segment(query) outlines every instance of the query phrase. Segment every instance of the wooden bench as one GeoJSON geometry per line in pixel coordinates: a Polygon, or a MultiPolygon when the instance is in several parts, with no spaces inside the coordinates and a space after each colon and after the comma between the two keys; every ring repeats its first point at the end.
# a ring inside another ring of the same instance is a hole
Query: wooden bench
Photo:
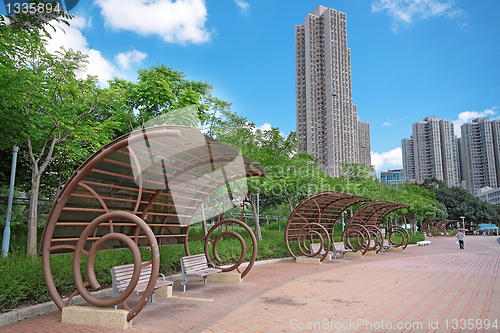
{"type": "Polygon", "coordinates": [[[395,245],[388,243],[390,242],[386,239],[383,240],[382,250],[388,251],[390,248],[394,248],[395,246],[395,245]]]}
{"type": "Polygon", "coordinates": [[[342,254],[343,256],[344,259],[345,257],[345,253],[350,252],[355,252],[351,249],[346,248],[344,243],[342,242],[333,242],[333,250],[335,260],[337,254],[342,254]]]}
{"type": "MultiPolygon", "coordinates": [[[[134,264],[125,264],[127,265],[116,266],[111,268],[112,286],[112,298],[115,298],[125,290],[129,284],[133,274],[134,270],[134,264]]],[[[139,279],[137,284],[134,289],[132,293],[133,294],[137,295],[144,292],[149,282],[152,270],[152,264],[147,265],[147,262],[143,262],[139,279]]],[[[155,286],[154,290],[151,296],[151,302],[154,302],[154,294],[157,289],[165,286],[169,286],[174,285],[172,281],[165,280],[165,276],[160,273],[158,274],[162,276],[162,280],[157,280],[155,286]]],[[[117,307],[115,305],[115,310],[117,307]]]]}
{"type": "MultiPolygon", "coordinates": [[[[317,253],[319,251],[321,244],[322,243],[311,243],[310,246],[310,253],[313,254],[317,253]]],[[[326,251],[325,251],[324,247],[322,247],[320,252],[318,256],[320,256],[320,257],[324,255],[326,251]]]]}
{"type": "Polygon", "coordinates": [[[208,263],[205,254],[199,254],[197,255],[193,255],[182,257],[180,259],[181,266],[182,272],[182,278],[181,283],[183,287],[183,292],[185,292],[187,282],[191,279],[196,278],[202,278],[204,281],[204,285],[206,285],[206,279],[209,275],[217,273],[222,272],[222,270],[216,268],[212,263],[208,263]]]}

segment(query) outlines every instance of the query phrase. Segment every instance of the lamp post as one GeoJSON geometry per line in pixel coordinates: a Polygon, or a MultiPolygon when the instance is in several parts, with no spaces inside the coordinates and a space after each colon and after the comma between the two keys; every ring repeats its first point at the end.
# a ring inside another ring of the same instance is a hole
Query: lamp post
{"type": "Polygon", "coordinates": [[[17,154],[19,149],[17,146],[13,146],[13,152],[11,172],[10,185],[8,197],[8,201],[6,219],[6,223],[3,234],[2,247],[1,253],[4,258],[8,256],[10,241],[10,236],[11,232],[10,228],[13,199],[14,188],[16,167],[17,159],[17,154]]]}

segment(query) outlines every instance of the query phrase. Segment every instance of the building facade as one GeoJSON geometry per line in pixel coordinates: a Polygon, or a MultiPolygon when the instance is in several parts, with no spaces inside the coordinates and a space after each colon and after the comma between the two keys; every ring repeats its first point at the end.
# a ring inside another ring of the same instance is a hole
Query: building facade
{"type": "Polygon", "coordinates": [[[460,184],[460,166],[458,148],[457,139],[454,133],[454,123],[447,119],[444,119],[439,121],[441,146],[441,154],[443,169],[443,180],[448,187],[459,186],[460,184]]]}
{"type": "Polygon", "coordinates": [[[422,183],[425,179],[434,177],[445,182],[448,187],[460,186],[460,163],[457,139],[454,133],[454,124],[448,119],[439,120],[439,117],[428,117],[423,120],[413,124],[412,129],[413,134],[411,138],[406,138],[402,140],[403,166],[405,182],[413,182],[422,183]]]}
{"type": "Polygon", "coordinates": [[[483,187],[476,192],[475,196],[482,200],[492,204],[500,205],[500,188],[497,188],[483,187]]]}
{"type": "Polygon", "coordinates": [[[396,187],[398,187],[405,182],[404,179],[404,173],[403,169],[400,169],[396,170],[389,170],[386,172],[381,172],[380,174],[381,180],[396,187]]]}
{"type": "Polygon", "coordinates": [[[368,122],[360,121],[358,116],[358,133],[359,155],[359,162],[367,166],[371,166],[371,157],[370,134],[370,127],[368,122]]]}
{"type": "Polygon", "coordinates": [[[308,153],[317,158],[319,166],[328,174],[334,177],[341,176],[341,162],[360,162],[360,154],[357,110],[356,106],[352,101],[351,50],[347,45],[347,29],[346,14],[333,9],[322,6],[318,6],[312,13],[306,15],[304,24],[296,25],[295,30],[296,76],[296,111],[297,133],[299,141],[299,151],[308,153]]]}
{"type": "Polygon", "coordinates": [[[497,186],[500,186],[500,120],[495,120],[491,122],[492,129],[493,143],[493,144],[495,160],[495,164],[497,173],[497,186]]]}
{"type": "Polygon", "coordinates": [[[402,141],[402,160],[403,166],[404,182],[410,183],[412,182],[416,182],[415,169],[414,151],[413,146],[413,137],[409,138],[404,138],[402,141]]]}
{"type": "Polygon", "coordinates": [[[478,190],[484,187],[498,188],[497,173],[495,162],[495,153],[492,123],[489,118],[478,118],[461,126],[461,157],[463,160],[463,165],[462,176],[466,183],[467,190],[472,194],[476,194],[478,190]]]}
{"type": "Polygon", "coordinates": [[[441,155],[441,144],[439,124],[439,117],[428,117],[423,120],[413,124],[413,142],[415,166],[415,178],[418,183],[422,183],[425,179],[435,177],[440,180],[444,180],[443,173],[443,167],[441,155]]]}

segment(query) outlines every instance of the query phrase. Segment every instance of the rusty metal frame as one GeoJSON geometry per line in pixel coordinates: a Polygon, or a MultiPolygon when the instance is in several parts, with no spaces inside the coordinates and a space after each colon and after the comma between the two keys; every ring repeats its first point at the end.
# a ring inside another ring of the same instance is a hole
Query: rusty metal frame
{"type": "Polygon", "coordinates": [[[326,241],[328,251],[320,258],[321,262],[325,259],[329,251],[335,226],[344,211],[354,205],[370,201],[369,198],[338,192],[332,192],[328,191],[315,194],[305,199],[295,207],[286,224],[284,234],[285,242],[288,250],[292,257],[296,258],[301,255],[309,257],[317,255],[313,253],[311,254],[305,246],[307,237],[310,242],[320,241],[322,247],[326,241]],[[296,242],[298,246],[298,253],[293,252],[289,243],[296,242]]]}
{"type": "MultiPolygon", "coordinates": [[[[373,250],[378,254],[383,248],[383,243],[384,237],[379,227],[380,225],[390,213],[406,208],[409,208],[409,206],[393,202],[388,202],[380,201],[366,204],[359,209],[351,218],[349,225],[355,225],[360,224],[364,226],[366,230],[361,229],[365,234],[366,239],[362,246],[363,253],[373,250]],[[371,243],[372,238],[375,238],[373,247],[371,243]]],[[[403,237],[401,244],[395,244],[392,240],[392,234],[389,233],[389,229],[386,233],[386,237],[390,244],[396,247],[400,246],[404,249],[408,245],[409,239],[409,235],[407,231],[402,231],[397,227],[390,227],[395,230],[399,230],[398,232],[403,237]]],[[[349,233],[343,233],[343,240],[349,245],[350,243],[346,242],[346,238],[349,237],[349,233]]]]}
{"type": "MultiPolygon", "coordinates": [[[[236,151],[188,127],[168,125],[139,130],[123,136],[109,143],[86,160],[76,171],[55,200],[43,232],[40,248],[43,264],[43,271],[49,293],[60,310],[68,305],[62,299],[54,284],[50,264],[50,254],[74,252],[73,271],[77,289],[70,297],[80,293],[91,305],[108,307],[121,303],[128,309],[126,299],[136,285],[141,265],[139,247],[149,247],[152,251],[152,273],[147,287],[140,301],[129,312],[127,319],[131,320],[138,314],[151,296],[159,269],[159,245],[172,245],[184,243],[187,250],[189,228],[201,206],[215,191],[231,182],[251,176],[265,176],[268,170],[236,151]],[[93,270],[96,252],[108,248],[130,248],[134,258],[134,271],[131,283],[124,293],[113,299],[104,300],[93,298],[86,289],[87,285],[96,290],[100,289],[93,270]],[[87,283],[83,283],[79,267],[81,253],[87,254],[87,283]],[[152,168],[146,170],[140,165],[146,163],[152,168]],[[151,156],[161,157],[161,163],[151,156]],[[144,156],[137,156],[136,151],[144,153],[144,156]],[[166,240],[170,240],[171,244],[164,244],[166,240]]],[[[252,249],[251,261],[241,275],[246,275],[255,261],[257,250],[257,242],[251,229],[244,225],[253,243],[247,247],[241,235],[227,230],[227,223],[243,224],[236,220],[223,220],[216,225],[226,225],[226,231],[217,236],[215,240],[210,239],[216,226],[212,227],[205,241],[206,258],[212,260],[207,251],[208,244],[213,243],[213,258],[219,259],[216,250],[218,242],[225,236],[237,237],[242,243],[242,258],[230,269],[237,269],[242,262],[247,250],[252,249]]]]}
{"type": "Polygon", "coordinates": [[[442,220],[438,222],[433,226],[437,229],[438,232],[444,232],[449,224],[459,222],[456,220],[442,220]]]}
{"type": "MultiPolygon", "coordinates": [[[[308,197],[298,204],[290,216],[285,227],[285,243],[290,254],[295,258],[301,256],[313,257],[319,255],[320,251],[311,254],[305,246],[307,237],[310,243],[319,241],[323,247],[325,242],[329,250],[331,242],[326,242],[326,238],[333,241],[334,228],[339,219],[348,208],[358,206],[356,211],[350,219],[341,236],[343,242],[350,248],[363,254],[370,250],[374,250],[377,254],[382,250],[384,237],[379,227],[383,220],[391,213],[409,207],[398,203],[390,202],[373,202],[368,198],[337,192],[321,192],[308,197]],[[298,251],[294,252],[291,247],[292,242],[297,242],[298,251]],[[357,244],[353,245],[354,240],[357,244]]],[[[405,248],[409,241],[408,232],[403,228],[394,226],[394,232],[403,235],[403,241],[398,246],[405,248]]],[[[320,257],[320,262],[326,258],[328,250],[320,257]]]]}
{"type": "Polygon", "coordinates": [[[426,230],[430,229],[430,224],[434,222],[439,221],[439,218],[431,218],[433,219],[429,219],[423,222],[421,226],[421,231],[428,231],[426,230]]]}

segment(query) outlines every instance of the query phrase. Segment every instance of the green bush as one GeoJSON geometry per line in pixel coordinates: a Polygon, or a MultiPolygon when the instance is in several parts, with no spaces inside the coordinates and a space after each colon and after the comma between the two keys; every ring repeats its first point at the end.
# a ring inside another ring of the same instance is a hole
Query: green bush
{"type": "Polygon", "coordinates": [[[415,234],[409,233],[409,244],[415,244],[419,241],[423,241],[425,240],[425,236],[419,231],[418,230],[415,234]]]}
{"type": "MultiPolygon", "coordinates": [[[[19,306],[24,303],[33,304],[50,300],[42,271],[42,257],[26,258],[25,251],[26,245],[17,240],[24,237],[25,230],[23,226],[14,225],[12,234],[17,236],[13,238],[14,251],[5,259],[0,259],[0,310],[5,311],[19,306]]],[[[257,242],[258,251],[257,260],[286,257],[290,256],[284,240],[284,221],[279,232],[276,223],[271,223],[261,228],[263,240],[257,242]]],[[[130,249],[121,249],[121,250],[99,251],[96,256],[94,271],[97,279],[103,288],[111,286],[110,268],[114,266],[132,263],[133,259],[130,249]]],[[[72,265],[73,255],[55,255],[50,257],[52,275],[56,288],[63,297],[68,296],[76,289],[73,278],[72,265]]],[[[180,257],[185,255],[184,245],[164,246],[160,247],[160,272],[167,275],[180,272],[180,257]]],[[[217,253],[221,260],[221,265],[229,264],[236,261],[240,258],[242,249],[240,242],[234,237],[226,234],[217,245],[217,253]]],[[[247,248],[251,243],[251,238],[243,227],[235,225],[228,227],[228,231],[234,231],[243,237],[247,248]]],[[[190,254],[204,253],[204,244],[202,240],[190,240],[189,245],[190,254]]],[[[193,226],[190,230],[189,238],[205,238],[201,226],[193,226]]],[[[410,243],[415,243],[426,238],[418,231],[415,235],[410,234],[410,243]]],[[[149,261],[152,253],[146,248],[141,248],[140,250],[143,261],[149,261]]],[[[86,283],[86,256],[82,254],[81,265],[82,276],[86,283]]],[[[341,241],[342,227],[336,226],[334,233],[333,241],[341,241]]],[[[294,253],[298,253],[298,246],[296,242],[290,242],[290,248],[294,253]]],[[[251,260],[252,248],[248,248],[246,252],[245,261],[251,260]]],[[[212,241],[221,233],[220,228],[212,234],[212,241]]],[[[210,258],[213,258],[213,246],[209,245],[210,258]]],[[[399,242],[398,235],[394,235],[394,240],[399,242]]]]}

